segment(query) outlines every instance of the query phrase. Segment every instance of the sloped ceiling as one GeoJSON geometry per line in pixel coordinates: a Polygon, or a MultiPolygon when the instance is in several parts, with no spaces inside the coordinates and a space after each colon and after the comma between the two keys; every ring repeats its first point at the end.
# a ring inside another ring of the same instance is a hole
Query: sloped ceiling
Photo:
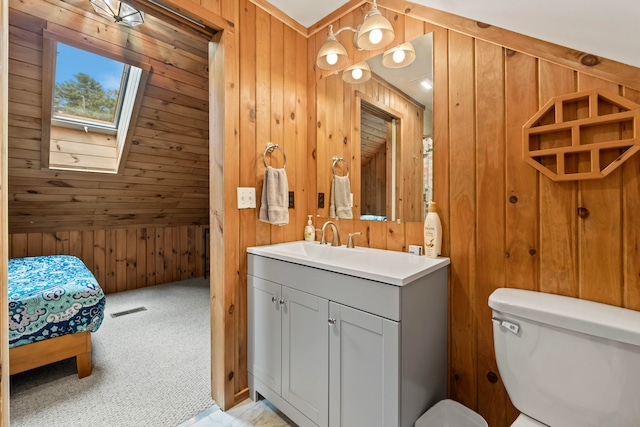
{"type": "MultiPolygon", "coordinates": [[[[580,0],[539,0],[535,1],[513,0],[414,0],[414,3],[423,5],[506,29],[583,52],[592,54],[633,66],[640,67],[640,1],[622,0],[580,0]]],[[[342,0],[271,0],[271,4],[305,27],[311,26],[348,1],[342,0]]]]}

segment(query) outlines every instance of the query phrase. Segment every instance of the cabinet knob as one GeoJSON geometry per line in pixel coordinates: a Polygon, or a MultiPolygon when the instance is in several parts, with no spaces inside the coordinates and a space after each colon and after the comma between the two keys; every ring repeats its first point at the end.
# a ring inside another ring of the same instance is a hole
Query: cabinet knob
{"type": "Polygon", "coordinates": [[[278,297],[274,296],[273,295],[271,299],[272,303],[277,304],[278,304],[280,300],[279,299],[278,297]]]}
{"type": "Polygon", "coordinates": [[[285,305],[287,302],[287,300],[285,299],[280,299],[279,302],[280,305],[285,305]]]}
{"type": "Polygon", "coordinates": [[[334,318],[330,318],[329,317],[328,322],[331,325],[335,325],[336,323],[336,319],[334,318]]]}

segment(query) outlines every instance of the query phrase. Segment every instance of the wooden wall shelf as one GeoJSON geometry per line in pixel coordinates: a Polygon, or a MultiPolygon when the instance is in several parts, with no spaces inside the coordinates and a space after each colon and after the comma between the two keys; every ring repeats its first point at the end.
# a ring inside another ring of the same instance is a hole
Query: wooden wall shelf
{"type": "Polygon", "coordinates": [[[523,155],[526,162],[554,181],[563,181],[604,178],[640,149],[640,139],[637,134],[640,121],[640,105],[620,96],[596,89],[582,92],[573,93],[553,98],[540,109],[523,127],[523,155]]]}

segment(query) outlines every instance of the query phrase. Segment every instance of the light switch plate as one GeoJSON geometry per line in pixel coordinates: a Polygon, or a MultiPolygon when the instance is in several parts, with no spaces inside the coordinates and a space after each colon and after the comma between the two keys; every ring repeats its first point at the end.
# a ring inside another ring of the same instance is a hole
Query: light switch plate
{"type": "Polygon", "coordinates": [[[237,197],[238,209],[256,208],[256,195],[255,188],[251,187],[237,187],[237,197]]]}

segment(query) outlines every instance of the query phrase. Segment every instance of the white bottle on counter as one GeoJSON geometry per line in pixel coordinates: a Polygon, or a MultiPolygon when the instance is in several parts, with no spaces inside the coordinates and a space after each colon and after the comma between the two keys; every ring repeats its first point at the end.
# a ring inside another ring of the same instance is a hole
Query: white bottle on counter
{"type": "Polygon", "coordinates": [[[428,210],[424,224],[424,238],[425,254],[427,257],[436,258],[441,254],[442,234],[442,228],[440,219],[436,211],[435,202],[428,202],[428,210]]]}
{"type": "Polygon", "coordinates": [[[312,219],[312,215],[308,215],[308,220],[307,224],[304,229],[304,240],[309,241],[314,241],[315,239],[315,227],[313,226],[312,219]]]}

